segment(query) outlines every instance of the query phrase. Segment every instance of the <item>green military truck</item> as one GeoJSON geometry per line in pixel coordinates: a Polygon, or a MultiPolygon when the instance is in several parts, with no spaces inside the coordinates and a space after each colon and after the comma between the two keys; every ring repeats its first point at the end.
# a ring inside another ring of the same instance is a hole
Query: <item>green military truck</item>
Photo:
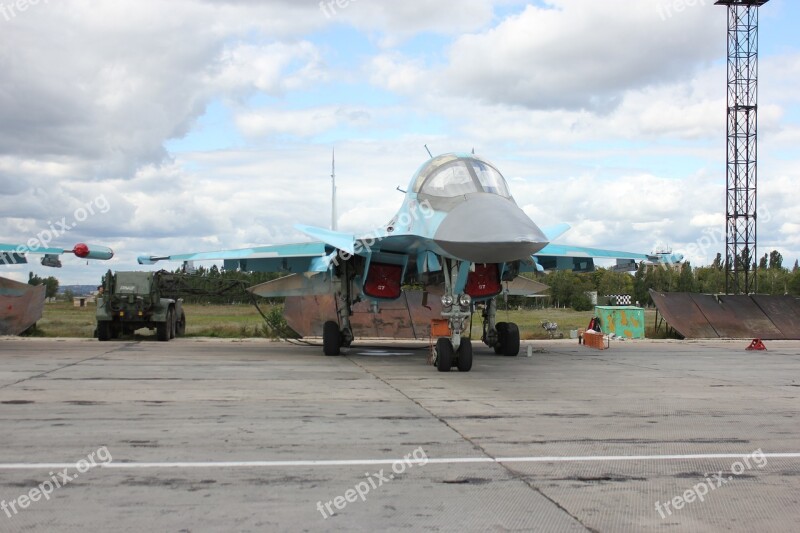
{"type": "Polygon", "coordinates": [[[119,272],[115,274],[110,271],[103,278],[102,292],[98,295],[96,312],[97,324],[97,338],[101,341],[107,341],[125,334],[131,334],[137,330],[144,328],[155,330],[158,340],[166,342],[175,337],[185,335],[186,319],[182,299],[162,297],[163,277],[166,272],[119,272]]]}

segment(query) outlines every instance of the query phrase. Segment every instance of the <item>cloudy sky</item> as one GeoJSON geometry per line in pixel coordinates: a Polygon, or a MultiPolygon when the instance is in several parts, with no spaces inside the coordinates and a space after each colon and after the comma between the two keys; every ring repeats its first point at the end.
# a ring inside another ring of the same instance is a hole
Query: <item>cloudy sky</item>
{"type": "MultiPolygon", "coordinates": [[[[25,242],[62,221],[76,226],[54,243],[67,248],[82,240],[110,245],[118,253],[110,268],[134,269],[137,254],[186,252],[306,240],[292,224],[330,225],[330,150],[336,147],[340,230],[367,230],[390,219],[412,174],[426,158],[425,143],[436,153],[476,150],[505,173],[517,202],[541,226],[567,221],[574,227],[560,242],[649,252],[662,243],[689,254],[694,264],[708,263],[724,248],[725,176],[726,12],[709,0],[463,0],[459,2],[359,0],[320,3],[316,0],[48,0],[22,2],[0,0],[0,242],[25,242]]],[[[800,206],[798,199],[800,124],[800,4],[789,0],[771,0],[761,11],[759,252],[778,248],[791,263],[800,255],[800,206]]],[[[2,274],[25,280],[28,271],[58,276],[62,283],[96,283],[108,264],[90,265],[67,256],[60,272],[33,265],[5,269],[2,274]]]]}

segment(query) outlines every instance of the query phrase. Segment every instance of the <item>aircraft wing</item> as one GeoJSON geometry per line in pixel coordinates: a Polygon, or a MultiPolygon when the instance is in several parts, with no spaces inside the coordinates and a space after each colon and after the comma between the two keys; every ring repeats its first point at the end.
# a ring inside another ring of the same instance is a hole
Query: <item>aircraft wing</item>
{"type": "Polygon", "coordinates": [[[590,272],[594,270],[594,259],[617,259],[617,270],[635,270],[637,262],[643,261],[658,264],[663,263],[668,264],[682,262],[683,256],[679,254],[669,254],[663,253],[647,254],[556,244],[551,243],[531,257],[538,266],[537,270],[571,270],[577,272],[590,272]]]}
{"type": "Polygon", "coordinates": [[[260,246],[231,250],[180,254],[165,256],[139,256],[138,263],[144,265],[151,265],[161,261],[180,261],[184,262],[222,260],[226,270],[238,270],[260,272],[285,272],[294,273],[317,272],[326,272],[336,255],[336,250],[322,242],[260,246]]]}
{"type": "Polygon", "coordinates": [[[18,264],[27,264],[27,255],[32,254],[43,255],[41,262],[43,266],[54,267],[58,268],[62,266],[58,256],[65,253],[73,254],[77,257],[83,259],[106,260],[111,259],[114,255],[113,251],[109,248],[103,246],[93,245],[89,245],[81,243],[77,244],[71,249],[55,248],[18,244],[0,243],[0,264],[8,266],[18,264]]]}

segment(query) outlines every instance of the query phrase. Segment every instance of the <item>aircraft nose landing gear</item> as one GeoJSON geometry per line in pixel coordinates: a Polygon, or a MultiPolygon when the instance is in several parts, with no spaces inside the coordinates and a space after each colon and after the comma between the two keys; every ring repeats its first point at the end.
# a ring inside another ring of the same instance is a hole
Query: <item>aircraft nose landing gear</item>
{"type": "Polygon", "coordinates": [[[472,349],[471,340],[467,337],[462,337],[458,349],[454,349],[452,342],[449,338],[442,337],[437,340],[435,351],[435,364],[439,372],[449,372],[454,363],[460,372],[469,372],[472,367],[472,349]]]}

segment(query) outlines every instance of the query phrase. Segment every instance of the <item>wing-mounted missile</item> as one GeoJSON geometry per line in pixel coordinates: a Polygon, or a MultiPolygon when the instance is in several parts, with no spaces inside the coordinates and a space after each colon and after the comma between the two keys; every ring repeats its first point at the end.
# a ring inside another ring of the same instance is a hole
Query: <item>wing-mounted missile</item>
{"type": "Polygon", "coordinates": [[[96,245],[90,245],[82,243],[78,243],[72,250],[64,250],[65,253],[72,253],[77,257],[82,259],[105,260],[109,260],[113,258],[114,254],[113,250],[107,247],[96,245]]]}

